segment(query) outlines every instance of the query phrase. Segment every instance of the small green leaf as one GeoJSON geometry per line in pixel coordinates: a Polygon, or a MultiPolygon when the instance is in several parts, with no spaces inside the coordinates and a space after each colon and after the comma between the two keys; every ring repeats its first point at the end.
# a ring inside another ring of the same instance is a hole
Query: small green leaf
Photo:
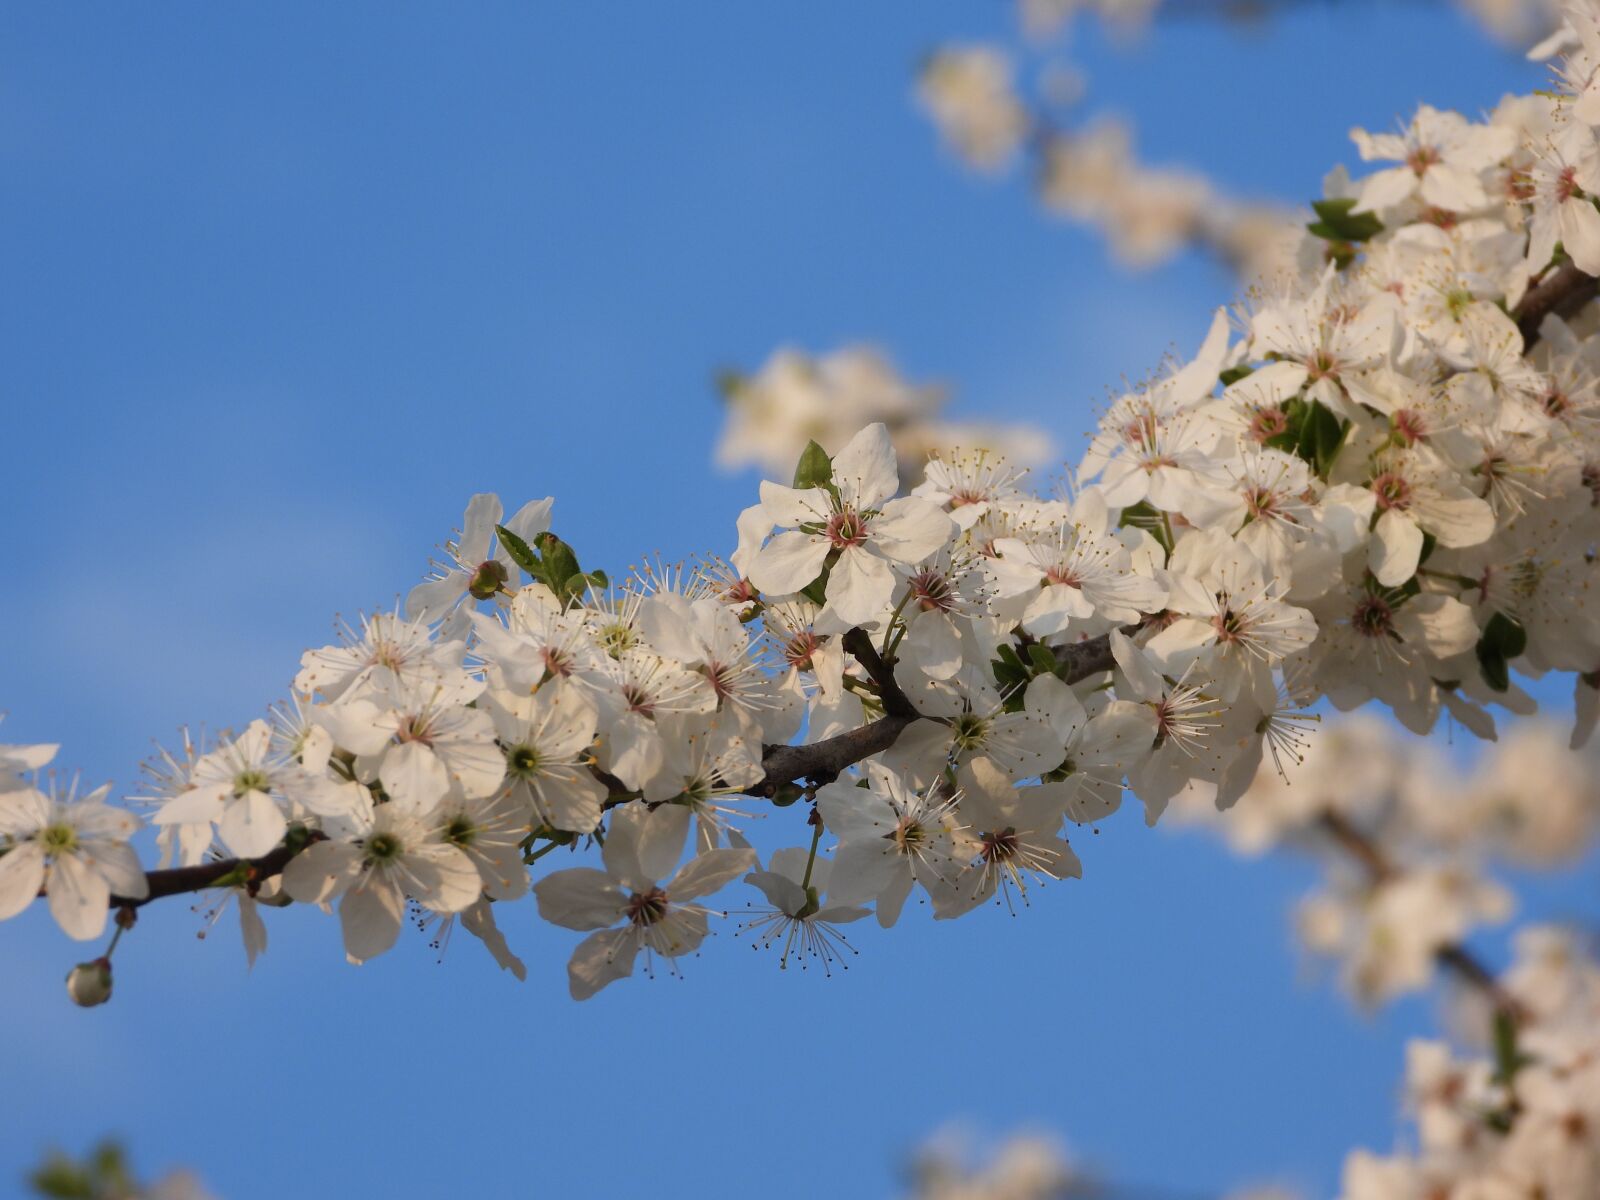
{"type": "Polygon", "coordinates": [[[1133,527],[1143,530],[1153,536],[1170,556],[1173,549],[1170,527],[1164,513],[1145,500],[1123,508],[1118,524],[1123,527],[1133,527]]]}
{"type": "Polygon", "coordinates": [[[1054,655],[1049,648],[1040,643],[1033,643],[1028,646],[1028,652],[1035,676],[1055,673],[1059,665],[1054,655]]]}
{"type": "Polygon", "coordinates": [[[1331,242],[1359,243],[1367,241],[1383,230],[1382,222],[1372,212],[1351,213],[1357,201],[1353,198],[1337,198],[1314,201],[1311,206],[1320,219],[1308,225],[1308,229],[1315,235],[1331,242]]]}
{"type": "Polygon", "coordinates": [[[502,525],[497,525],[496,530],[502,546],[517,566],[534,578],[540,578],[542,568],[537,555],[525,540],[502,525]]]}
{"type": "Polygon", "coordinates": [[[1476,653],[1485,680],[1493,690],[1505,692],[1509,687],[1509,664],[1527,649],[1527,632],[1516,620],[1497,611],[1485,625],[1476,647],[1476,653]]]}
{"type": "Polygon", "coordinates": [[[831,459],[826,452],[816,441],[812,440],[808,442],[799,460],[794,474],[793,485],[796,489],[820,487],[832,482],[832,466],[831,459]]]}
{"type": "MultiPolygon", "coordinates": [[[[541,576],[546,585],[564,601],[574,598],[572,587],[575,580],[582,575],[576,554],[570,546],[552,532],[543,532],[536,537],[542,565],[541,576]]],[[[578,594],[581,594],[582,585],[580,580],[578,594]]]]}
{"type": "Polygon", "coordinates": [[[1223,370],[1219,375],[1219,381],[1225,387],[1230,386],[1254,373],[1255,368],[1247,364],[1243,364],[1223,370]]]}
{"type": "MultiPolygon", "coordinates": [[[[1343,441],[1348,425],[1319,402],[1312,402],[1304,406],[1299,418],[1293,452],[1311,465],[1318,477],[1326,480],[1343,441]]],[[[1278,439],[1269,439],[1269,446],[1278,439]]]]}
{"type": "Polygon", "coordinates": [[[249,882],[252,871],[251,864],[247,862],[240,862],[231,869],[213,881],[210,886],[219,888],[236,887],[242,886],[249,882]]]}

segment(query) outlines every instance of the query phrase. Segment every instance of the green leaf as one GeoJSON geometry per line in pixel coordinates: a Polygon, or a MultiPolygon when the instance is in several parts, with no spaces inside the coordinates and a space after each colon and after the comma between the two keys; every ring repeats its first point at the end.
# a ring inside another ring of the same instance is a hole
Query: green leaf
{"type": "Polygon", "coordinates": [[[252,871],[250,862],[240,862],[227,872],[215,879],[209,886],[221,888],[242,886],[249,882],[252,871]]]}
{"type": "Polygon", "coordinates": [[[798,462],[793,479],[793,486],[797,489],[820,487],[832,482],[832,466],[831,459],[826,452],[815,440],[808,442],[798,462]]]}
{"type": "Polygon", "coordinates": [[[1342,443],[1348,426],[1319,402],[1311,402],[1305,409],[1298,428],[1294,453],[1310,464],[1319,478],[1326,480],[1334,460],[1342,443]]]}
{"type": "Polygon", "coordinates": [[[563,594],[573,599],[581,598],[584,594],[592,589],[603,590],[609,586],[608,576],[602,571],[581,572],[568,578],[563,585],[563,594]]]}
{"type": "Polygon", "coordinates": [[[1049,648],[1040,643],[1033,643],[1028,646],[1028,652],[1035,676],[1046,674],[1053,674],[1060,668],[1055,656],[1049,648]]]}
{"type": "Polygon", "coordinates": [[[542,570],[542,566],[534,550],[519,536],[502,525],[497,525],[496,529],[501,545],[516,565],[533,578],[540,578],[542,570]]]}
{"type": "Polygon", "coordinates": [[[1368,240],[1383,230],[1382,222],[1372,212],[1352,213],[1356,201],[1353,197],[1314,201],[1311,206],[1320,219],[1308,225],[1308,229],[1315,235],[1331,242],[1360,243],[1368,240]]]}
{"type": "Polygon", "coordinates": [[[1526,650],[1527,642],[1526,630],[1516,620],[1497,611],[1486,624],[1475,649],[1485,680],[1493,690],[1505,692],[1509,687],[1509,664],[1526,650]]]}
{"type": "Polygon", "coordinates": [[[1243,364],[1223,370],[1219,375],[1219,381],[1225,387],[1229,386],[1254,373],[1255,368],[1247,364],[1243,364]]]}
{"type": "Polygon", "coordinates": [[[1170,556],[1173,549],[1170,529],[1164,513],[1146,501],[1141,501],[1123,509],[1119,521],[1120,526],[1138,528],[1151,534],[1170,556]]]}
{"type": "Polygon", "coordinates": [[[580,577],[582,572],[573,548],[552,532],[538,534],[536,540],[541,556],[541,576],[544,583],[563,601],[570,600],[581,594],[583,587],[580,577]],[[573,590],[573,583],[577,581],[577,592],[573,590]]]}

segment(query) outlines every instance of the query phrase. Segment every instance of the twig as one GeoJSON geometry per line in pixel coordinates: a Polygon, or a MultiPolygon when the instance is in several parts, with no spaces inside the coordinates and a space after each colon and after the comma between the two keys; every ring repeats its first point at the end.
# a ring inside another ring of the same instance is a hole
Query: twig
{"type": "MultiPolygon", "coordinates": [[[[1526,1007],[1506,990],[1492,971],[1465,946],[1452,942],[1439,946],[1434,953],[1436,962],[1460,981],[1483,994],[1497,1011],[1520,1024],[1528,1018],[1526,1007]]],[[[1317,826],[1362,866],[1374,885],[1394,879],[1401,873],[1385,855],[1377,844],[1342,814],[1331,810],[1324,810],[1317,819],[1317,826]]]]}

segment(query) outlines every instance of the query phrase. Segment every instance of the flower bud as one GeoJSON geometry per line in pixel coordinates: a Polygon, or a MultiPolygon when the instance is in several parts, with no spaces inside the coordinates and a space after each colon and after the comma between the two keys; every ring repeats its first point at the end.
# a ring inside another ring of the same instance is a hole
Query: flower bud
{"type": "Polygon", "coordinates": [[[76,965],[65,978],[69,996],[74,1003],[83,1007],[93,1007],[107,1002],[111,997],[113,980],[110,960],[104,957],[76,965]]]}
{"type": "Polygon", "coordinates": [[[474,599],[483,600],[490,599],[502,589],[510,576],[506,568],[499,560],[491,559],[478,565],[469,584],[469,592],[474,599]]]}

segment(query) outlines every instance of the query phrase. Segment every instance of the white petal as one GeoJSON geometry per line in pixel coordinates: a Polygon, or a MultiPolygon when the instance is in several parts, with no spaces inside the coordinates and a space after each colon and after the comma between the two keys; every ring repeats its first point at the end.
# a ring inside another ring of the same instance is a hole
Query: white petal
{"type": "Polygon", "coordinates": [[[825,538],[797,531],[779,534],[761,550],[750,565],[748,577],[751,584],[762,592],[774,595],[785,595],[800,591],[819,576],[829,550],[829,543],[825,538]]]}
{"type": "Polygon", "coordinates": [[[323,841],[312,845],[290,860],[281,876],[283,891],[294,900],[303,903],[320,904],[345,891],[358,878],[362,868],[362,858],[360,849],[346,842],[323,841]]]}
{"type": "Polygon", "coordinates": [[[391,747],[385,755],[379,771],[379,779],[393,802],[401,805],[404,810],[418,816],[433,810],[449,791],[450,777],[448,770],[433,748],[420,741],[410,741],[391,747]]]}
{"type": "Polygon", "coordinates": [[[923,500],[909,497],[890,501],[868,525],[869,538],[880,553],[895,561],[910,565],[921,562],[949,543],[958,533],[958,526],[947,514],[923,500]]]}
{"type": "Polygon", "coordinates": [[[26,842],[16,846],[0,858],[0,920],[8,919],[22,911],[37,898],[45,879],[45,865],[43,849],[36,843],[26,842]]]}
{"type": "Polygon", "coordinates": [[[109,915],[110,888],[108,882],[85,860],[76,854],[67,854],[56,858],[51,865],[47,881],[48,903],[53,917],[68,936],[81,941],[96,938],[103,932],[109,915]]]}
{"type": "Polygon", "coordinates": [[[1386,587],[1394,587],[1404,583],[1415,574],[1419,562],[1424,539],[1422,531],[1409,516],[1397,509],[1389,509],[1379,517],[1368,545],[1368,564],[1379,583],[1386,587]]]}
{"type": "Polygon", "coordinates": [[[287,823],[281,808],[272,797],[260,791],[252,790],[227,802],[218,824],[218,835],[226,847],[239,858],[256,858],[268,853],[277,846],[287,829],[287,823]]]}
{"type": "Polygon", "coordinates": [[[666,888],[670,899],[675,902],[690,900],[713,893],[757,865],[758,860],[754,851],[749,849],[713,849],[698,855],[683,866],[666,888]]]}
{"type": "Polygon", "coordinates": [[[886,426],[880,422],[864,427],[832,458],[833,480],[845,505],[858,509],[877,508],[899,490],[899,478],[895,454],[886,426]]]}
{"type": "Polygon", "coordinates": [[[873,622],[888,606],[894,590],[894,572],[887,562],[861,546],[851,546],[844,550],[830,572],[826,590],[826,597],[830,611],[849,626],[873,622]]]}
{"type": "Polygon", "coordinates": [[[568,966],[570,995],[577,1001],[589,998],[612,982],[631,975],[639,943],[627,929],[601,931],[584,940],[574,951],[568,966]]]}
{"type": "Polygon", "coordinates": [[[364,962],[390,949],[396,943],[403,922],[404,900],[399,888],[375,870],[369,874],[363,885],[352,889],[345,894],[339,909],[344,944],[347,955],[356,962],[364,962]]]}

